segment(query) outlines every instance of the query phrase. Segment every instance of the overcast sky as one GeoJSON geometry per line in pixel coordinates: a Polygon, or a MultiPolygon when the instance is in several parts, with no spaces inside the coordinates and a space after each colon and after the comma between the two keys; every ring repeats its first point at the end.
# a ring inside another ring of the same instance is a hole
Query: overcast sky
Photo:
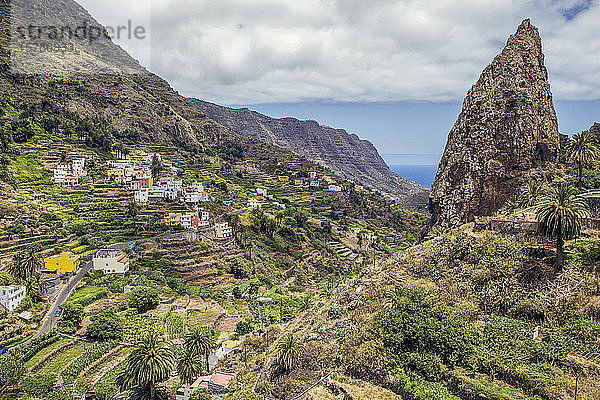
{"type": "Polygon", "coordinates": [[[368,0],[79,0],[103,25],[124,25],[131,19],[133,24],[148,27],[151,36],[145,40],[118,40],[120,44],[149,69],[169,81],[181,94],[227,105],[243,105],[279,116],[287,115],[315,119],[350,131],[373,141],[382,153],[440,153],[447,133],[457,116],[462,99],[481,71],[501,49],[523,19],[528,17],[541,31],[551,85],[557,105],[561,129],[569,133],[589,127],[589,122],[600,117],[600,71],[600,0],[532,0],[526,1],[490,0],[368,0]]]}

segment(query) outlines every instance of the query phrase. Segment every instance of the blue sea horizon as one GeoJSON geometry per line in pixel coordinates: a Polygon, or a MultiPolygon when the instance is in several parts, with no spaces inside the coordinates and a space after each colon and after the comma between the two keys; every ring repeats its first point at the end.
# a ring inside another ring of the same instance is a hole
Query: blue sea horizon
{"type": "Polygon", "coordinates": [[[431,188],[434,180],[437,169],[437,165],[389,165],[390,169],[397,174],[403,177],[419,184],[427,188],[431,188]]]}

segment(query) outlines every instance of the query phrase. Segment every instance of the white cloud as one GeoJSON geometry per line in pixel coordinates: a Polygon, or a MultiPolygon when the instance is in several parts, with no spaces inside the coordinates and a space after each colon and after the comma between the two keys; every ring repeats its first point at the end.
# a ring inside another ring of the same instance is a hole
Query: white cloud
{"type": "MultiPolygon", "coordinates": [[[[270,102],[324,101],[444,101],[462,99],[481,71],[502,48],[507,38],[524,18],[530,17],[541,30],[553,91],[556,97],[565,100],[600,99],[600,6],[597,0],[529,0],[525,1],[469,0],[395,0],[154,0],[152,4],[152,53],[150,69],[167,80],[183,94],[226,104],[252,104],[270,102]],[[583,12],[568,21],[563,10],[582,8],[583,12]]],[[[94,8],[103,14],[101,21],[131,19],[145,20],[149,8],[139,6],[151,0],[111,1],[104,4],[95,0],[82,0],[82,4],[95,15],[94,8]]],[[[138,59],[147,60],[148,47],[126,40],[121,45],[138,59]]]]}

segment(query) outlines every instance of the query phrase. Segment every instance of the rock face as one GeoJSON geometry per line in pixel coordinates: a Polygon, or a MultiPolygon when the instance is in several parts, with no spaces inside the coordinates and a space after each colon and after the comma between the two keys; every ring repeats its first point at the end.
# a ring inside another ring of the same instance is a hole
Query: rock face
{"type": "Polygon", "coordinates": [[[373,144],[341,129],[336,129],[318,124],[316,121],[302,121],[292,118],[275,119],[247,109],[234,109],[191,98],[192,104],[215,121],[244,136],[288,149],[297,154],[327,167],[340,176],[360,184],[371,187],[396,198],[411,206],[425,206],[427,202],[427,192],[425,188],[392,172],[381,157],[373,144]]]}
{"type": "Polygon", "coordinates": [[[559,148],[559,132],[539,33],[529,20],[524,20],[508,41],[506,47],[485,69],[476,83],[468,92],[458,119],[450,132],[444,153],[440,162],[430,197],[430,208],[433,224],[454,227],[472,220],[474,216],[490,215],[499,209],[508,197],[521,187],[529,174],[535,170],[544,171],[553,169],[558,160],[559,148]]]}

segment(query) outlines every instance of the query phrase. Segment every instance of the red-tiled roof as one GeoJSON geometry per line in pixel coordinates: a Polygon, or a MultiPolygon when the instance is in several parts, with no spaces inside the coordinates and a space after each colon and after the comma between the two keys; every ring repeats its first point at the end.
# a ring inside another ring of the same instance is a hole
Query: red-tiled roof
{"type": "Polygon", "coordinates": [[[214,383],[225,387],[229,385],[230,381],[233,379],[234,375],[229,373],[215,372],[211,378],[211,381],[214,383]]]}

